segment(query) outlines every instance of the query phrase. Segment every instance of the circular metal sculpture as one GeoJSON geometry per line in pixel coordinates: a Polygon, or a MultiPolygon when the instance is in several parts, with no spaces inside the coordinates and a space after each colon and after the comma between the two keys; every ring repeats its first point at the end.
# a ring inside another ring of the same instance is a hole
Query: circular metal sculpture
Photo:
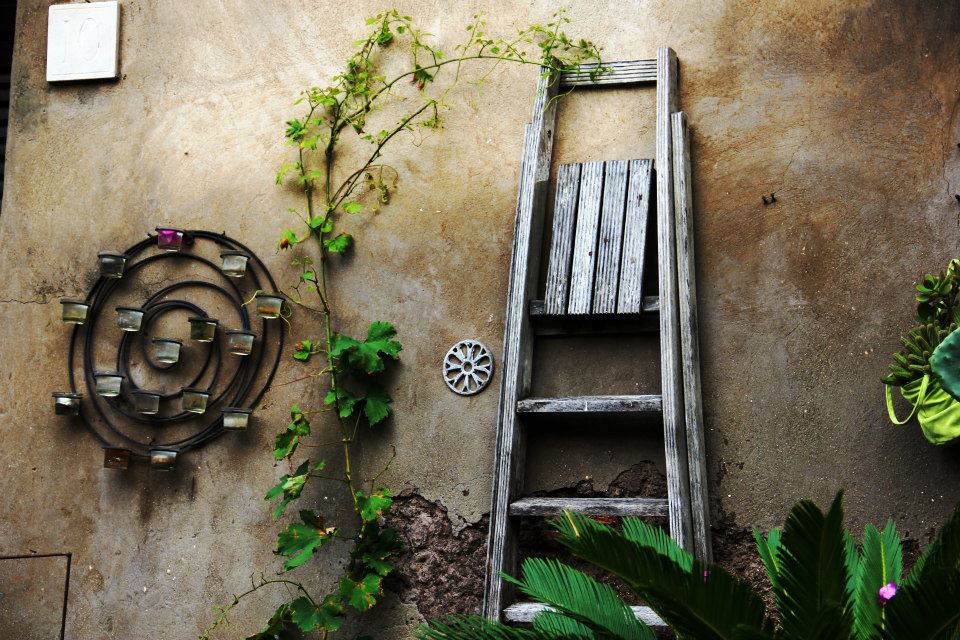
{"type": "Polygon", "coordinates": [[[484,389],[493,377],[494,367],[494,361],[491,353],[487,347],[477,340],[463,340],[454,345],[447,353],[443,362],[443,377],[448,387],[457,394],[466,396],[478,393],[484,389]]]}
{"type": "Polygon", "coordinates": [[[180,453],[202,446],[228,431],[246,429],[251,412],[263,397],[278,368],[284,341],[286,322],[280,318],[283,299],[264,263],[247,247],[221,233],[164,228],[122,253],[99,253],[100,275],[84,300],[62,300],[64,322],[74,325],[67,362],[70,391],[53,393],[56,414],[77,416],[105,449],[104,467],[127,468],[132,460],[148,460],[154,469],[171,469],[180,453]],[[253,323],[247,306],[255,300],[253,323]]]}

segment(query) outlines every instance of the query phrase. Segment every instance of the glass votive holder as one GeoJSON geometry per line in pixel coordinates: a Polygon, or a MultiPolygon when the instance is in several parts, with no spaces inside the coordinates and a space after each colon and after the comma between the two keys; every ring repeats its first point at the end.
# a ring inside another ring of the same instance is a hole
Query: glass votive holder
{"type": "Polygon", "coordinates": [[[64,392],[54,392],[52,396],[54,400],[55,415],[67,415],[74,416],[79,415],[81,399],[83,395],[78,393],[64,392]]]}
{"type": "Polygon", "coordinates": [[[182,344],[180,340],[169,338],[153,338],[152,342],[154,346],[154,357],[158,362],[166,364],[174,364],[178,362],[182,344]]]}
{"type": "Polygon", "coordinates": [[[128,257],[124,254],[120,253],[103,251],[98,253],[99,270],[101,277],[112,278],[122,278],[126,263],[128,257]]]}
{"type": "Polygon", "coordinates": [[[104,468],[115,469],[128,469],[131,458],[131,451],[123,448],[104,447],[104,468]]]}
{"type": "Polygon", "coordinates": [[[95,381],[96,393],[101,396],[106,397],[115,397],[120,394],[122,382],[125,377],[124,375],[116,372],[96,372],[94,375],[95,381]]]}
{"type": "Polygon", "coordinates": [[[225,332],[227,345],[227,350],[232,354],[242,356],[249,355],[252,351],[253,346],[256,334],[253,331],[245,330],[232,329],[225,332]]]}
{"type": "Polygon", "coordinates": [[[284,298],[279,294],[274,294],[263,292],[259,292],[255,295],[256,311],[259,316],[266,319],[274,319],[280,317],[284,298]]]}
{"type": "Polygon", "coordinates": [[[153,415],[158,413],[160,404],[161,394],[157,392],[142,390],[136,390],[131,392],[133,399],[134,408],[138,412],[145,415],[153,415]]]}
{"type": "Polygon", "coordinates": [[[177,252],[181,250],[184,238],[184,230],[170,227],[156,227],[158,246],[160,250],[171,252],[177,252]]]}
{"type": "Polygon", "coordinates": [[[140,308],[119,306],[116,307],[117,317],[117,325],[121,330],[131,332],[140,331],[144,310],[140,308]]]}
{"type": "Polygon", "coordinates": [[[233,407],[225,407],[222,409],[223,423],[223,430],[246,430],[252,410],[248,409],[233,407]]]}
{"type": "Polygon", "coordinates": [[[86,320],[90,305],[85,300],[62,298],[60,302],[62,306],[62,321],[68,324],[83,324],[86,320]]]}
{"type": "Polygon", "coordinates": [[[177,454],[175,450],[157,448],[150,450],[150,464],[152,469],[162,471],[168,471],[174,468],[176,462],[177,454]]]}
{"type": "Polygon", "coordinates": [[[212,342],[215,338],[217,326],[219,322],[217,319],[206,317],[195,317],[189,317],[190,327],[190,339],[200,342],[212,342]]]}
{"type": "Polygon", "coordinates": [[[182,411],[202,414],[205,412],[210,395],[209,391],[205,389],[195,388],[182,388],[181,393],[182,411]]]}
{"type": "Polygon", "coordinates": [[[222,261],[221,271],[225,275],[229,277],[239,278],[245,275],[247,265],[249,257],[246,253],[238,251],[227,251],[220,254],[222,261]]]}

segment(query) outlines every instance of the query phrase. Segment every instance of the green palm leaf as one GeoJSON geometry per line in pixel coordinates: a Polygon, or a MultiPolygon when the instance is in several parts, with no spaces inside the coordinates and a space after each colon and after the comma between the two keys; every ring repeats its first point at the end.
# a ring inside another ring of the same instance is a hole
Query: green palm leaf
{"type": "Polygon", "coordinates": [[[538,614],[533,621],[533,629],[544,638],[562,640],[593,640],[597,637],[588,627],[570,618],[558,613],[548,611],[538,614]]]}
{"type": "Polygon", "coordinates": [[[662,555],[671,559],[687,571],[692,571],[693,557],[682,548],[664,529],[651,526],[637,518],[623,518],[622,527],[624,537],[643,546],[652,548],[662,555]]]}
{"type": "Polygon", "coordinates": [[[692,559],[689,571],[654,548],[642,545],[609,528],[579,514],[566,513],[555,525],[559,532],[561,542],[576,555],[618,576],[650,605],[680,637],[688,637],[700,640],[724,640],[744,637],[745,632],[750,637],[770,637],[770,626],[765,618],[765,605],[745,583],[735,578],[719,567],[710,567],[692,559]]]}
{"type": "Polygon", "coordinates": [[[836,637],[847,639],[850,634],[850,615],[846,610],[848,577],[845,565],[845,547],[843,523],[842,496],[840,491],[826,515],[810,501],[802,501],[793,508],[785,524],[781,540],[780,553],[779,587],[775,590],[784,637],[795,639],[836,637]]]}
{"type": "Polygon", "coordinates": [[[856,543],[848,531],[844,531],[844,561],[847,574],[846,595],[846,610],[852,612],[855,610],[857,594],[857,588],[862,570],[861,563],[861,558],[856,543]]]}
{"type": "Polygon", "coordinates": [[[925,574],[929,571],[943,569],[960,569],[960,504],[958,504],[954,511],[942,528],[936,540],[932,542],[917,561],[910,573],[903,582],[903,586],[912,586],[926,579],[925,574]]]}
{"type": "Polygon", "coordinates": [[[908,586],[901,587],[894,598],[886,605],[886,628],[881,635],[887,640],[949,640],[957,638],[960,633],[960,575],[954,567],[950,569],[926,569],[922,580],[908,586]]]}
{"type": "Polygon", "coordinates": [[[885,609],[879,604],[878,596],[880,588],[890,582],[900,583],[903,567],[902,550],[899,536],[892,520],[888,520],[882,533],[873,525],[866,525],[863,541],[863,551],[857,583],[854,610],[854,629],[856,637],[862,640],[867,640],[880,637],[879,629],[885,625],[885,609]]]}
{"type": "Polygon", "coordinates": [[[628,640],[654,640],[654,635],[646,625],[635,617],[630,607],[619,598],[610,586],[599,582],[579,571],[557,561],[532,558],[523,562],[522,581],[504,575],[506,580],[515,584],[526,594],[552,607],[562,614],[603,635],[628,640]]]}
{"type": "Polygon", "coordinates": [[[422,625],[415,634],[419,640],[541,640],[542,636],[533,630],[512,627],[477,616],[457,616],[435,621],[431,621],[428,626],[422,625]]]}
{"type": "Polygon", "coordinates": [[[779,549],[780,545],[781,531],[775,528],[770,531],[765,539],[758,530],[753,530],[753,535],[756,542],[758,553],[765,568],[771,584],[776,589],[779,584],[779,549]]]}

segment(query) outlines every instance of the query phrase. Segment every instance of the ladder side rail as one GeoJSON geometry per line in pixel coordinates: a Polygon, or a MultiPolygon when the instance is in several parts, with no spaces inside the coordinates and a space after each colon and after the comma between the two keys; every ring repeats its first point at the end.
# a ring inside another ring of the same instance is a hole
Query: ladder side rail
{"type": "Polygon", "coordinates": [[[670,120],[671,114],[677,110],[678,68],[676,53],[671,48],[659,48],[657,56],[656,158],[659,286],[661,345],[661,370],[665,457],[669,507],[670,534],[681,547],[692,552],[693,546],[690,522],[690,499],[682,391],[678,313],[676,248],[672,170],[672,157],[673,153],[670,120]]]}
{"type": "Polygon", "coordinates": [[[695,259],[694,251],[691,165],[687,121],[683,111],[672,114],[672,130],[674,146],[674,160],[673,169],[675,190],[680,336],[682,359],[683,387],[693,538],[696,557],[705,562],[712,562],[712,548],[710,536],[709,507],[706,471],[705,441],[699,354],[695,259]]]}
{"type": "Polygon", "coordinates": [[[507,302],[496,447],[494,462],[483,615],[491,619],[501,619],[508,588],[500,572],[514,572],[516,559],[516,536],[508,511],[510,502],[522,486],[524,440],[516,412],[517,401],[528,394],[531,378],[533,331],[528,312],[530,300],[535,293],[538,274],[545,203],[550,174],[556,116],[556,96],[559,85],[556,75],[543,68],[538,82],[532,122],[526,126],[507,302]]]}

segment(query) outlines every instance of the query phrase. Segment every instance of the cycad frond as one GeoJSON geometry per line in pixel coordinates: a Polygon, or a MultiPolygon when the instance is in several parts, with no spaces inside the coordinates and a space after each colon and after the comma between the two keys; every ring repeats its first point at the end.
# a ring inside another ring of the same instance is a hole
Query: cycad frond
{"type": "Polygon", "coordinates": [[[885,620],[884,609],[878,599],[880,588],[891,582],[900,584],[903,567],[902,552],[900,539],[892,520],[888,520],[882,532],[872,525],[866,525],[863,541],[863,551],[857,581],[857,595],[854,608],[854,629],[856,638],[860,640],[869,640],[880,637],[880,629],[884,626],[885,620]]]}
{"type": "Polygon", "coordinates": [[[847,611],[855,613],[858,586],[862,569],[861,557],[856,544],[852,536],[846,531],[844,531],[844,560],[847,576],[847,581],[845,589],[846,595],[846,605],[847,611]]]}
{"type": "Polygon", "coordinates": [[[652,548],[662,555],[667,556],[687,571],[692,571],[693,557],[689,554],[661,527],[654,527],[637,518],[630,517],[623,519],[622,524],[623,534],[627,539],[644,546],[652,548]]]}
{"type": "Polygon", "coordinates": [[[893,599],[887,603],[885,612],[886,622],[882,637],[889,640],[952,640],[960,636],[960,574],[954,569],[926,569],[922,580],[908,586],[901,587],[893,599]]]}
{"type": "Polygon", "coordinates": [[[759,531],[754,530],[753,533],[759,555],[766,570],[769,581],[774,588],[779,587],[779,552],[781,533],[780,529],[774,528],[768,534],[765,539],[759,531]]]}
{"type": "Polygon", "coordinates": [[[904,586],[911,586],[923,581],[927,572],[943,569],[950,569],[957,570],[960,566],[960,504],[958,504],[954,511],[942,528],[937,538],[928,547],[920,557],[909,574],[904,580],[904,586]]]}
{"type": "Polygon", "coordinates": [[[768,638],[769,626],[765,619],[765,606],[747,584],[733,577],[720,567],[709,567],[691,559],[692,570],[686,570],[677,563],[653,549],[629,540],[621,534],[582,515],[568,513],[556,523],[563,544],[576,555],[618,576],[639,595],[646,600],[679,636],[707,640],[724,640],[742,637],[743,632],[768,638]]]}
{"type": "Polygon", "coordinates": [[[515,584],[526,594],[552,607],[562,614],[586,626],[602,635],[627,640],[654,640],[654,635],[646,625],[635,617],[630,607],[619,598],[610,586],[599,582],[579,571],[557,561],[531,558],[523,563],[522,572],[523,580],[517,580],[504,575],[506,580],[515,584]]]}
{"type": "Polygon", "coordinates": [[[533,629],[541,635],[545,640],[594,640],[597,636],[586,626],[559,613],[547,611],[539,614],[533,619],[533,629]]]}
{"type": "Polygon", "coordinates": [[[478,616],[458,616],[430,622],[429,626],[425,625],[421,626],[416,633],[416,637],[420,640],[541,640],[542,636],[532,630],[513,627],[478,616]]]}
{"type": "Polygon", "coordinates": [[[842,503],[842,491],[835,499],[826,515],[810,501],[802,501],[791,510],[784,527],[779,554],[780,562],[779,587],[775,590],[784,637],[798,639],[827,637],[811,635],[812,625],[822,625],[845,638],[850,634],[851,616],[846,610],[848,577],[845,565],[845,550],[842,503]]]}

